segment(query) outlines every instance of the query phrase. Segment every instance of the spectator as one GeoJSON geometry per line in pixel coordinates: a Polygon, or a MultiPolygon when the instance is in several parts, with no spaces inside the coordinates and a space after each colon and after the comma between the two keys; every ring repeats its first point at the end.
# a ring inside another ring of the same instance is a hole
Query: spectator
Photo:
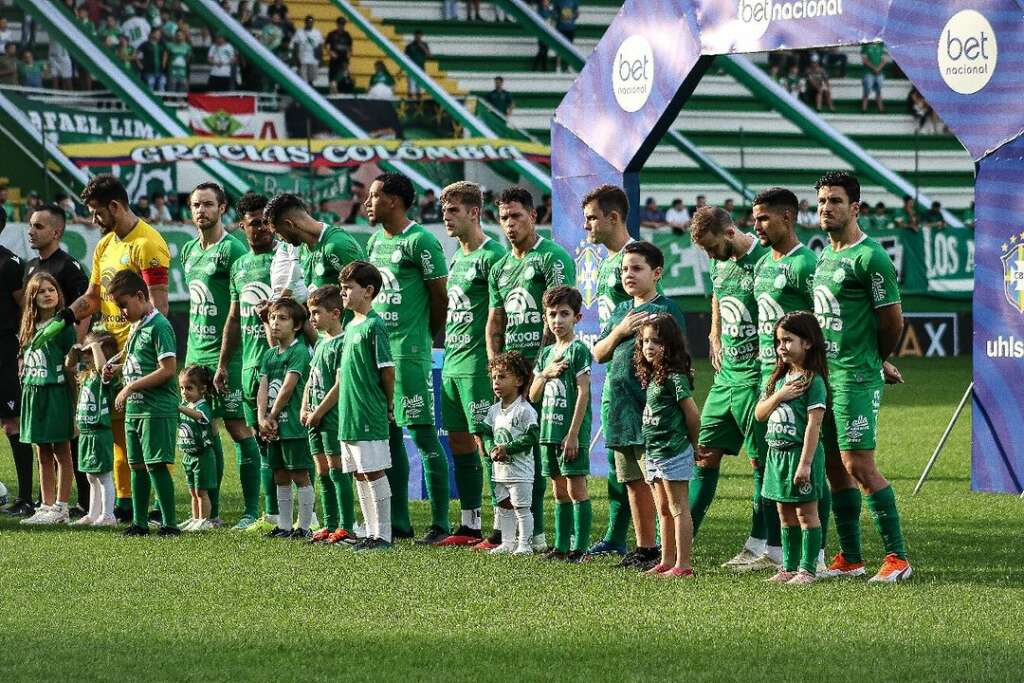
{"type": "Polygon", "coordinates": [[[17,43],[13,30],[9,28],[5,17],[0,16],[0,51],[5,51],[7,43],[17,43]]]}
{"type": "Polygon", "coordinates": [[[301,78],[311,85],[315,82],[318,75],[321,53],[324,40],[321,33],[315,26],[313,15],[306,15],[303,28],[295,32],[292,42],[293,53],[298,66],[298,71],[301,78]]]}
{"type": "Polygon", "coordinates": [[[697,195],[695,201],[694,212],[707,205],[706,195],[697,195]]]}
{"type": "MultiPolygon", "coordinates": [[[[547,45],[544,41],[539,39],[537,52],[534,58],[532,69],[535,71],[548,71],[549,65],[548,58],[549,50],[547,45]]],[[[537,4],[536,11],[541,20],[546,24],[553,26],[554,18],[554,11],[550,0],[537,0],[537,4]]]]}
{"type": "Polygon", "coordinates": [[[149,217],[151,212],[151,207],[148,196],[142,194],[137,200],[134,213],[138,216],[144,216],[149,217]]]}
{"type": "Polygon", "coordinates": [[[161,18],[160,27],[167,42],[171,42],[176,35],[178,30],[178,22],[173,19],[169,10],[165,8],[165,9],[161,11],[161,18]]]}
{"type": "Polygon", "coordinates": [[[113,50],[117,48],[122,31],[117,22],[117,17],[112,13],[106,15],[103,26],[99,29],[99,37],[103,45],[113,50]]]}
{"type": "Polygon", "coordinates": [[[283,41],[284,35],[281,25],[281,20],[280,15],[275,13],[269,16],[270,19],[262,28],[259,35],[259,41],[269,50],[280,56],[279,51],[283,41]]]}
{"type": "Polygon", "coordinates": [[[97,33],[96,28],[89,16],[88,8],[84,5],[80,5],[75,12],[75,22],[80,30],[88,37],[97,37],[97,33]]]}
{"type": "Polygon", "coordinates": [[[38,193],[34,189],[27,194],[24,207],[21,215],[24,217],[30,216],[43,205],[38,193]]]}
{"type": "Polygon", "coordinates": [[[794,53],[790,51],[773,51],[768,53],[767,57],[767,61],[771,78],[783,85],[784,79],[784,74],[788,73],[791,67],[796,63],[797,59],[794,53]]]}
{"type": "Polygon", "coordinates": [[[247,29],[252,29],[255,17],[254,11],[250,2],[242,2],[240,5],[238,15],[238,22],[247,29]]]}
{"type": "Polygon", "coordinates": [[[336,28],[327,35],[326,41],[329,63],[329,81],[335,82],[338,74],[343,68],[347,70],[351,57],[353,40],[346,28],[346,18],[340,15],[336,21],[336,28]]]}
{"type": "Polygon", "coordinates": [[[672,229],[674,233],[681,234],[688,229],[691,218],[690,214],[681,198],[675,198],[665,216],[665,220],[672,229]]]}
{"type": "Polygon", "coordinates": [[[907,102],[908,112],[916,118],[918,131],[923,131],[926,124],[931,123],[931,128],[933,133],[939,133],[940,129],[940,121],[938,115],[916,87],[917,86],[913,86],[908,94],[907,102]]]}
{"type": "Polygon", "coordinates": [[[901,229],[909,229],[914,231],[918,231],[918,219],[916,213],[914,200],[911,196],[907,195],[903,197],[903,203],[901,209],[896,212],[893,218],[894,227],[901,229]]]}
{"type": "Polygon", "coordinates": [[[33,53],[31,49],[25,49],[22,55],[22,60],[18,67],[19,83],[25,87],[40,88],[44,87],[44,78],[49,78],[50,74],[48,72],[46,62],[35,62],[33,53]]]}
{"type": "Polygon", "coordinates": [[[19,82],[21,62],[19,60],[17,55],[18,45],[13,42],[7,42],[4,46],[3,54],[0,58],[0,85],[10,85],[17,86],[19,82]]]}
{"type": "Polygon", "coordinates": [[[295,32],[295,29],[288,17],[288,7],[283,0],[274,0],[273,4],[267,9],[268,19],[278,15],[283,35],[283,47],[288,49],[291,39],[295,32]]]}
{"type": "Polygon", "coordinates": [[[124,9],[126,18],[121,25],[121,34],[127,37],[129,44],[133,50],[136,50],[146,41],[151,30],[151,25],[144,17],[136,15],[135,11],[130,5],[124,9]]]}
{"type": "Polygon", "coordinates": [[[837,47],[832,47],[819,50],[820,57],[822,66],[830,73],[835,72],[836,77],[841,78],[846,78],[848,62],[848,58],[844,51],[837,47]]]}
{"type": "Polygon", "coordinates": [[[803,93],[804,87],[804,82],[799,70],[799,66],[794,62],[790,66],[784,78],[780,84],[783,86],[788,93],[799,99],[803,93]]]}
{"type": "Polygon", "coordinates": [[[207,60],[211,67],[209,72],[208,89],[212,91],[231,91],[234,86],[234,68],[237,64],[237,55],[234,47],[228,44],[223,34],[218,34],[213,45],[208,50],[207,60]]]}
{"type": "Polygon", "coordinates": [[[368,224],[368,220],[365,211],[365,204],[368,194],[365,184],[357,180],[350,181],[350,188],[352,203],[347,216],[344,222],[349,225],[358,224],[368,224]]]}
{"type": "Polygon", "coordinates": [[[494,80],[494,89],[484,97],[494,108],[507,117],[512,113],[514,106],[514,101],[512,95],[504,89],[504,82],[503,77],[497,76],[494,80]]]}
{"type": "Polygon", "coordinates": [[[864,73],[862,77],[863,92],[862,101],[862,111],[867,112],[868,102],[872,92],[874,93],[878,111],[884,113],[884,105],[882,95],[882,89],[884,82],[883,69],[888,62],[888,58],[884,44],[880,42],[874,42],[861,45],[861,57],[864,68],[864,73]]]}
{"type": "Polygon", "coordinates": [[[187,39],[185,31],[178,30],[175,37],[175,41],[166,45],[167,59],[167,89],[171,92],[189,92],[189,73],[191,62],[192,48],[187,39]]]}
{"type": "Polygon", "coordinates": [[[351,74],[349,65],[346,61],[337,72],[335,72],[329,85],[331,94],[354,94],[356,89],[355,82],[351,74]]]}
{"type": "Polygon", "coordinates": [[[480,13],[480,0],[466,0],[466,7],[467,21],[475,20],[476,21],[482,21],[480,13]]]}
{"type": "Polygon", "coordinates": [[[376,60],[374,66],[374,72],[371,76],[369,82],[368,97],[374,99],[394,99],[394,91],[395,81],[382,60],[376,60]]]}
{"type": "Polygon", "coordinates": [[[441,13],[441,17],[443,21],[454,21],[458,20],[458,13],[457,9],[458,5],[458,0],[442,0],[441,13]]]}
{"type": "MultiPolygon", "coordinates": [[[[423,39],[423,32],[417,29],[414,33],[414,39],[405,47],[405,55],[421,69],[425,71],[427,60],[431,58],[431,54],[429,46],[423,39]]],[[[422,96],[422,91],[420,85],[410,73],[408,80],[408,93],[410,98],[418,98],[422,96]]]]}
{"type": "Polygon", "coordinates": [[[3,181],[0,185],[0,206],[4,210],[9,221],[19,221],[19,213],[17,208],[9,199],[7,182],[3,181]]]}
{"type": "Polygon", "coordinates": [[[166,202],[165,193],[158,191],[152,194],[147,219],[150,224],[168,224],[173,222],[173,216],[166,202]]]}
{"type": "Polygon", "coordinates": [[[498,212],[494,194],[492,190],[488,190],[485,188],[481,188],[482,194],[482,206],[481,221],[493,224],[498,224],[498,212]]]}
{"type": "Polygon", "coordinates": [[[116,57],[118,61],[124,69],[130,72],[134,71],[138,68],[136,51],[131,46],[128,37],[123,34],[119,36],[119,44],[116,50],[116,57]]]}
{"type": "Polygon", "coordinates": [[[146,5],[145,15],[149,22],[152,28],[160,28],[162,25],[161,12],[164,8],[164,0],[152,0],[152,2],[146,5]]]}
{"type": "Polygon", "coordinates": [[[63,90],[72,90],[73,66],[69,52],[59,40],[50,40],[49,45],[48,65],[51,77],[54,79],[54,86],[63,90]]]}
{"type": "Polygon", "coordinates": [[[877,231],[891,229],[893,225],[883,201],[877,202],[869,216],[869,221],[868,225],[870,229],[877,231]]]}
{"type": "Polygon", "coordinates": [[[419,224],[435,223],[439,221],[440,215],[440,207],[436,195],[432,189],[427,189],[424,194],[419,204],[419,224]]]}
{"type": "Polygon", "coordinates": [[[542,203],[537,209],[538,213],[537,224],[548,225],[552,223],[553,211],[553,202],[551,194],[544,194],[542,197],[542,203]]]}
{"type": "MultiPolygon", "coordinates": [[[[576,0],[553,0],[554,19],[556,31],[562,35],[568,42],[573,43],[576,31],[576,25],[579,15],[579,2],[576,0]]],[[[556,69],[560,70],[564,70],[564,66],[561,61],[561,57],[556,57],[556,69]]]]}
{"type": "Polygon", "coordinates": [[[659,228],[665,225],[665,218],[664,213],[660,210],[654,197],[649,197],[646,201],[643,209],[640,214],[640,223],[641,227],[659,228]]]}
{"type": "Polygon", "coordinates": [[[21,27],[21,32],[19,44],[22,48],[35,46],[37,24],[35,18],[30,14],[27,13],[23,15],[21,27]]]}
{"type": "Polygon", "coordinates": [[[163,35],[161,28],[153,28],[147,39],[138,50],[138,54],[142,79],[153,92],[162,92],[166,90],[167,82],[166,70],[167,64],[167,51],[162,41],[163,35]]]}
{"type": "Polygon", "coordinates": [[[797,223],[799,227],[810,229],[816,228],[818,224],[816,213],[810,209],[808,200],[801,199],[798,208],[797,223]]]}
{"type": "Polygon", "coordinates": [[[941,203],[938,201],[933,201],[929,210],[925,212],[923,219],[923,227],[938,230],[942,230],[947,226],[942,211],[941,203]]]}
{"type": "Polygon", "coordinates": [[[829,111],[835,112],[835,107],[833,103],[830,83],[828,75],[819,63],[817,54],[812,54],[810,63],[806,73],[806,84],[808,97],[813,97],[816,110],[820,112],[823,106],[828,107],[829,111]]]}
{"type": "Polygon", "coordinates": [[[54,195],[54,203],[61,207],[65,214],[66,223],[88,223],[91,219],[88,217],[79,215],[77,211],[77,207],[73,199],[68,195],[64,193],[58,193],[54,195]]]}
{"type": "Polygon", "coordinates": [[[174,223],[180,222],[180,216],[181,208],[179,204],[178,196],[176,192],[172,192],[166,196],[166,208],[171,218],[169,222],[174,223]]]}

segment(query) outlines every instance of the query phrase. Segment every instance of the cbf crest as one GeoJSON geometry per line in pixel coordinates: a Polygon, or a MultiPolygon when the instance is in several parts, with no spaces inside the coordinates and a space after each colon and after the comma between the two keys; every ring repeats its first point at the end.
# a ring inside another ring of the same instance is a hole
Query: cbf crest
{"type": "Polygon", "coordinates": [[[580,241],[575,250],[575,258],[577,277],[577,286],[582,295],[583,305],[589,310],[598,299],[599,275],[601,264],[604,259],[598,247],[584,239],[580,241]]]}
{"type": "Polygon", "coordinates": [[[1009,245],[1003,243],[1002,248],[1004,253],[1001,257],[1003,267],[1004,293],[1007,300],[1018,312],[1024,313],[1024,232],[1022,232],[1020,241],[1016,235],[1012,236],[1009,245]]]}

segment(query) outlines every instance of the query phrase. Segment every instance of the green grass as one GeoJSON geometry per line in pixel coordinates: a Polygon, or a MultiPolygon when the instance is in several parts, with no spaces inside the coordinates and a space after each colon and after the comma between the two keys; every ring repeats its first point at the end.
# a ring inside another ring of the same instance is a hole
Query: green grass
{"type": "MultiPolygon", "coordinates": [[[[822,583],[803,590],[762,584],[762,576],[735,577],[717,566],[737,551],[748,530],[748,466],[745,460],[727,461],[719,493],[695,549],[696,581],[663,583],[598,564],[550,566],[530,558],[491,558],[467,551],[420,549],[404,543],[388,554],[358,555],[345,550],[267,541],[226,531],[190,538],[129,540],[108,531],[25,529],[0,521],[1,594],[0,640],[5,680],[50,679],[283,679],[524,679],[803,680],[888,678],[895,680],[1019,680],[1021,668],[1019,619],[1024,601],[1020,548],[1021,502],[1012,497],[969,493],[969,415],[957,426],[947,449],[921,495],[909,497],[913,485],[970,377],[969,358],[901,362],[908,385],[886,391],[881,418],[880,463],[896,487],[916,576],[904,586],[867,586],[863,581],[822,583]]],[[[882,552],[866,511],[863,522],[869,569],[877,569],[882,552]]],[[[597,527],[603,528],[606,507],[601,482],[593,481],[597,527]]],[[[228,476],[228,519],[240,512],[237,484],[228,476]]],[[[0,453],[0,479],[13,482],[9,455],[0,453]]],[[[418,529],[426,525],[426,504],[414,504],[418,529]]],[[[707,390],[707,363],[698,365],[701,396],[707,390]]]]}

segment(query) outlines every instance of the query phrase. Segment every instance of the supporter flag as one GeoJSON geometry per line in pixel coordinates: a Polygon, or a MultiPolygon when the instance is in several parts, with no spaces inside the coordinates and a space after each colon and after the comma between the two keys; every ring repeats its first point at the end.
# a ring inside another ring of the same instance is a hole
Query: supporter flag
{"type": "Polygon", "coordinates": [[[256,96],[210,95],[193,93],[188,96],[190,125],[195,135],[240,138],[252,138],[256,136],[255,124],[256,96]]]}

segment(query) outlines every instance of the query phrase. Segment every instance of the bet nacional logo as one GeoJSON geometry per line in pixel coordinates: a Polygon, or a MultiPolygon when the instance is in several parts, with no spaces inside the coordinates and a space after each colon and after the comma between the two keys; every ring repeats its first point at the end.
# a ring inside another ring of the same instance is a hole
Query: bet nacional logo
{"type": "Polygon", "coordinates": [[[623,110],[631,113],[640,110],[647,101],[653,88],[655,63],[652,49],[648,41],[642,35],[633,35],[623,41],[616,53],[612,67],[612,88],[616,101],[623,110]]]}
{"type": "Polygon", "coordinates": [[[998,48],[995,33],[989,21],[979,11],[966,9],[955,13],[945,25],[939,37],[937,48],[937,60],[940,73],[946,84],[954,91],[960,94],[968,95],[978,92],[987,85],[997,67],[998,48]]]}

